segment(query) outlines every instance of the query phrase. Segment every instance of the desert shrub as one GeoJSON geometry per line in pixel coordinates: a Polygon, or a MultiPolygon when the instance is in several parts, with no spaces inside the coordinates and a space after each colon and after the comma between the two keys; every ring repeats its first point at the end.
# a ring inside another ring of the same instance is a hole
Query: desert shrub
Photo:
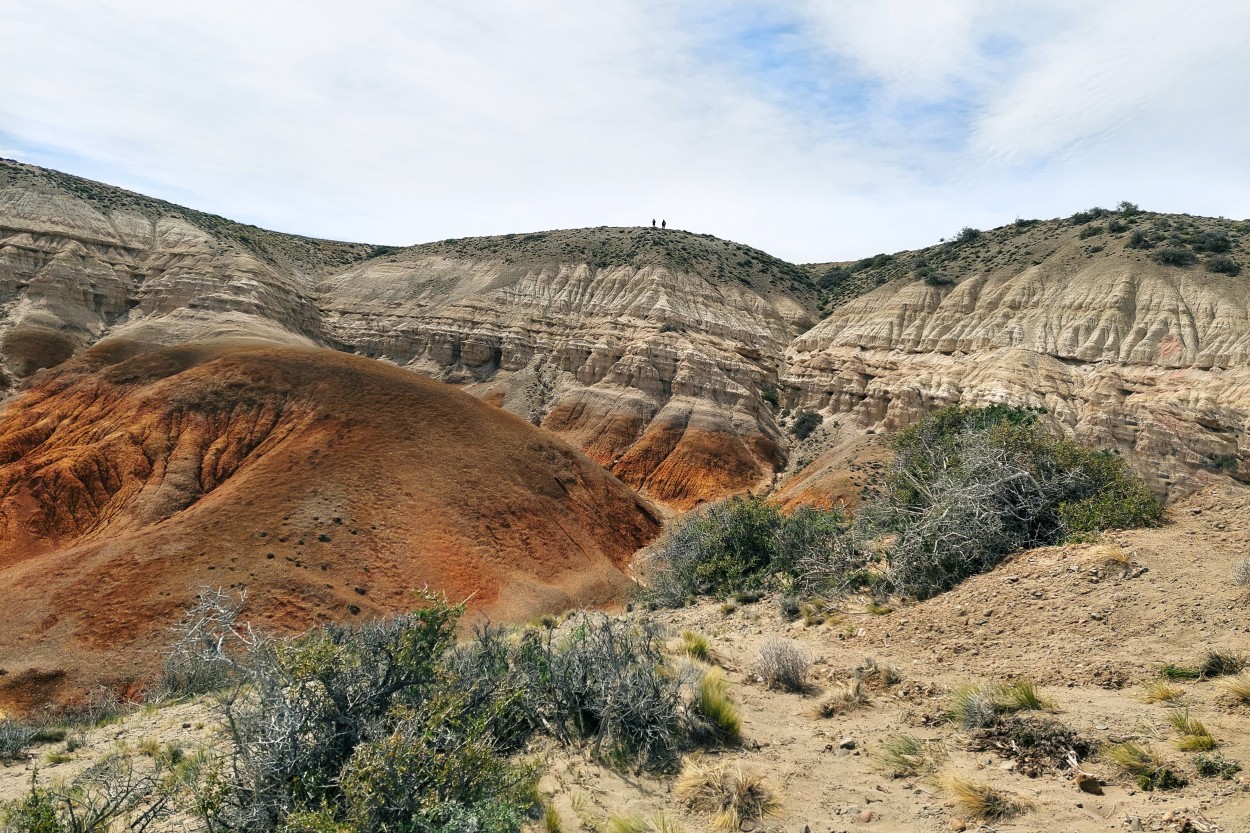
{"type": "Polygon", "coordinates": [[[768,687],[801,694],[808,689],[808,677],[811,661],[808,655],[790,641],[773,638],[764,643],[752,668],[753,673],[759,676],[768,687]]]}
{"type": "Polygon", "coordinates": [[[834,685],[826,694],[816,708],[815,713],[818,717],[827,718],[850,712],[869,704],[870,699],[864,689],[862,681],[858,678],[853,678],[849,681],[834,685]]]}
{"type": "Polygon", "coordinates": [[[755,498],[733,498],[687,515],[672,526],[661,543],[646,575],[648,586],[641,594],[649,602],[663,606],[678,606],[697,596],[755,596],[775,584],[778,575],[795,578],[816,562],[835,563],[845,544],[846,523],[840,512],[803,507],[786,517],[777,507],[755,498]]]}
{"type": "Polygon", "coordinates": [[[1120,233],[1127,230],[1130,226],[1118,218],[1114,218],[1107,223],[1107,230],[1112,233],[1120,233]]]}
{"type": "Polygon", "coordinates": [[[1224,758],[1218,751],[1211,754],[1201,754],[1194,757],[1195,766],[1199,775],[1205,777],[1217,777],[1230,781],[1242,768],[1241,764],[1234,760],[1224,758]]]}
{"type": "Polygon", "coordinates": [[[1163,513],[1161,504],[1118,455],[1089,449],[1044,433],[1036,423],[1036,411],[1000,406],[979,409],[946,408],[894,437],[896,460],[881,500],[861,512],[860,527],[870,533],[892,533],[896,537],[887,555],[890,583],[897,592],[920,598],[932,596],[975,574],[989,570],[1008,554],[1023,547],[1044,545],[1106,529],[1156,524],[1163,513]]]}
{"type": "Polygon", "coordinates": [[[1226,274],[1232,276],[1240,275],[1241,269],[1241,265],[1226,255],[1216,255],[1207,258],[1204,264],[1204,268],[1209,272],[1226,274]]]}
{"type": "Polygon", "coordinates": [[[1189,242],[1192,248],[1198,252],[1223,253],[1231,251],[1232,241],[1224,231],[1203,231],[1191,237],[1189,242]]]}
{"type": "Polygon", "coordinates": [[[124,830],[133,833],[162,829],[166,822],[189,802],[189,792],[192,786],[191,771],[186,768],[171,768],[161,762],[144,772],[138,771],[129,757],[113,752],[83,771],[72,783],[41,787],[32,779],[30,790],[21,800],[8,802],[4,808],[4,830],[14,833],[101,833],[112,830],[124,830]]]}
{"type": "Polygon", "coordinates": [[[813,433],[814,430],[822,424],[824,418],[819,413],[812,411],[803,411],[798,414],[791,429],[792,434],[800,440],[804,440],[813,433]]]}
{"type": "Polygon", "coordinates": [[[780,407],[780,398],[777,389],[773,387],[766,387],[761,390],[761,399],[770,405],[773,411],[780,407]]]}
{"type": "Polygon", "coordinates": [[[1107,230],[1101,225],[1086,225],[1078,235],[1079,239],[1086,239],[1102,234],[1107,230]]]}
{"type": "Polygon", "coordinates": [[[1124,216],[1132,216],[1140,213],[1140,209],[1138,205],[1126,200],[1118,203],[1116,210],[1119,213],[1124,216]]]}
{"type": "Polygon", "coordinates": [[[0,762],[10,762],[18,759],[35,739],[37,732],[35,728],[19,721],[3,717],[0,721],[0,762]]]}
{"type": "Polygon", "coordinates": [[[962,245],[974,242],[981,238],[982,232],[978,229],[966,226],[959,231],[959,233],[952,238],[952,242],[956,245],[962,245]]]}
{"type": "Polygon", "coordinates": [[[214,801],[203,810],[210,829],[246,831],[297,830],[444,830],[474,819],[483,831],[516,831],[528,806],[531,772],[500,757],[498,730],[521,694],[518,688],[483,699],[445,664],[462,608],[428,597],[423,608],[402,616],[357,627],[330,625],[284,641],[251,636],[245,652],[234,660],[235,684],[222,703],[233,749],[214,801]]]}
{"type": "Polygon", "coordinates": [[[648,622],[633,623],[600,615],[585,615],[569,621],[564,630],[526,631],[511,659],[512,672],[524,691],[522,702],[533,724],[565,743],[588,740],[592,755],[617,763],[632,763],[641,768],[663,770],[673,766],[688,743],[692,719],[682,692],[682,681],[667,668],[662,634],[648,622]]]}
{"type": "Polygon", "coordinates": [[[1073,225],[1082,225],[1104,217],[1110,213],[1107,209],[1099,207],[1094,207],[1088,210],[1075,212],[1069,219],[1073,225]]]}
{"type": "Polygon", "coordinates": [[[195,602],[173,630],[174,639],[165,656],[161,685],[151,696],[157,699],[198,694],[220,689],[229,684],[235,667],[236,655],[246,646],[247,636],[239,627],[238,619],[245,601],[245,595],[234,595],[225,590],[206,588],[199,593],[195,602]]]}
{"type": "Polygon", "coordinates": [[[1126,243],[1126,248],[1139,249],[1148,249],[1153,248],[1153,243],[1148,234],[1140,229],[1134,229],[1126,243]]]}
{"type": "Polygon", "coordinates": [[[1024,678],[1010,683],[995,683],[980,685],[966,685],[956,689],[952,696],[951,706],[947,713],[949,719],[967,729],[981,729],[995,725],[1001,715],[1022,711],[1046,710],[1054,707],[1050,702],[1041,697],[1032,681],[1024,678]]]}
{"type": "Polygon", "coordinates": [[[1187,267],[1197,263],[1197,256],[1188,248],[1175,245],[1169,245],[1156,251],[1153,256],[1156,262],[1165,265],[1181,267],[1187,267]]]}
{"type": "Polygon", "coordinates": [[[1222,681],[1223,686],[1228,693],[1238,702],[1243,704],[1250,705],[1250,675],[1238,675],[1222,681]]]}

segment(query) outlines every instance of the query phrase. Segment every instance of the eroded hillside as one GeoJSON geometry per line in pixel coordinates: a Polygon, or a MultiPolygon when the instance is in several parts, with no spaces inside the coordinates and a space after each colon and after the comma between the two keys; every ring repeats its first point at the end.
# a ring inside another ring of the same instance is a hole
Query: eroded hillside
{"type": "Polygon", "coordinates": [[[98,682],[123,686],[150,678],[165,631],[202,587],[248,588],[252,617],[287,630],[323,621],[372,617],[413,607],[413,589],[428,586],[493,617],[524,618],[540,612],[616,600],[628,582],[623,571],[633,553],[655,535],[660,525],[651,507],[588,458],[525,422],[444,384],[371,360],[327,350],[233,341],[200,342],[170,348],[113,339],[36,378],[8,404],[0,421],[0,598],[4,599],[6,627],[0,630],[0,705],[45,702],[98,682]]]}
{"type": "Polygon", "coordinates": [[[556,433],[645,495],[676,509],[746,490],[765,490],[803,458],[825,474],[804,479],[809,496],[841,477],[792,435],[800,412],[819,411],[826,419],[818,437],[826,446],[851,447],[867,433],[898,428],[938,405],[1002,402],[1047,408],[1052,426],[1089,442],[1127,451],[1160,492],[1179,496],[1222,476],[1250,480],[1250,322],[1247,223],[1144,212],[1093,212],[964,235],[922,251],[880,255],[852,264],[790,265],[750,247],[675,230],[599,228],[455,240],[400,249],[318,241],[267,232],[52,171],[0,162],[0,390],[101,340],[116,337],[171,344],[207,337],[241,336],[355,352],[446,381],[556,433]]]}

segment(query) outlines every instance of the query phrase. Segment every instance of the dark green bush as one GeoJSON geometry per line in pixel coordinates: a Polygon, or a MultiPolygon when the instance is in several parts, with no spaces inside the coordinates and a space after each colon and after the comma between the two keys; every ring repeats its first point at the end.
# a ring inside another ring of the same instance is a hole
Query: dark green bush
{"type": "Polygon", "coordinates": [[[951,240],[956,245],[962,245],[974,242],[981,238],[982,232],[978,229],[966,226],[960,230],[960,232],[951,240]]]}
{"type": "Polygon", "coordinates": [[[1241,266],[1231,258],[1225,255],[1214,255],[1206,259],[1204,265],[1206,271],[1225,274],[1232,276],[1240,275],[1241,270],[1241,266]]]}
{"type": "Polygon", "coordinates": [[[806,439],[818,427],[822,424],[823,418],[819,413],[811,411],[804,411],[799,413],[791,429],[794,436],[801,440],[806,439]]]}
{"type": "Polygon", "coordinates": [[[1148,249],[1152,248],[1154,244],[1146,233],[1139,229],[1134,229],[1126,243],[1126,248],[1139,249],[1148,249]]]}
{"type": "Polygon", "coordinates": [[[1187,268],[1197,262],[1197,256],[1189,249],[1182,246],[1169,245],[1156,251],[1153,256],[1156,262],[1161,264],[1187,268]]]}
{"type": "Polygon", "coordinates": [[[1112,218],[1107,225],[1107,230],[1112,233],[1119,233],[1125,231],[1129,228],[1129,225],[1123,221],[1117,218],[1112,218]]]}
{"type": "Polygon", "coordinates": [[[1078,236],[1081,239],[1086,239],[1104,233],[1106,229],[1102,225],[1098,225],[1086,225],[1081,231],[1078,236]]]}
{"type": "Polygon", "coordinates": [[[647,573],[648,586],[643,597],[655,605],[679,606],[698,596],[725,597],[770,588],[778,574],[796,580],[816,564],[841,557],[848,528],[840,512],[803,508],[787,517],[775,506],[756,498],[735,497],[690,514],[673,524],[660,544],[647,573]]]}
{"type": "Polygon", "coordinates": [[[1204,231],[1193,236],[1190,240],[1190,244],[1195,252],[1226,253],[1232,250],[1232,241],[1224,231],[1204,231]]]}
{"type": "Polygon", "coordinates": [[[774,387],[765,387],[761,392],[761,399],[767,403],[775,410],[779,407],[780,403],[779,393],[774,387]]]}

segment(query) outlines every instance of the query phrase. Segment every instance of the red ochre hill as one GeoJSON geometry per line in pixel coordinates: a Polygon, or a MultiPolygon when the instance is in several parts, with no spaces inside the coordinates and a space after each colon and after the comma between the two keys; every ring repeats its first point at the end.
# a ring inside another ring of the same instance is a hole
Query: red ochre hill
{"type": "Polygon", "coordinates": [[[325,621],[366,619],[413,607],[415,591],[427,586],[491,619],[518,619],[565,606],[604,604],[622,598],[630,556],[657,534],[661,523],[651,506],[582,454],[530,424],[448,385],[372,360],[331,351],[242,341],[214,341],[167,347],[107,340],[54,369],[36,374],[0,414],[0,709],[23,710],[44,702],[72,699],[94,685],[137,688],[157,670],[169,629],[203,587],[247,588],[246,619],[289,631],[325,621]]]}

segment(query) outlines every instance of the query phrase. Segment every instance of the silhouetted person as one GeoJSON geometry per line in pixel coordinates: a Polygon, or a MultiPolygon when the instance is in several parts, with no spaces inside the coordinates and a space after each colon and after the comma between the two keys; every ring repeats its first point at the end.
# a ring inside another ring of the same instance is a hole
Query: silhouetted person
{"type": "Polygon", "coordinates": [[[661,226],[662,228],[666,228],[666,220],[662,220],[661,222],[661,226]]]}
{"type": "Polygon", "coordinates": [[[656,226],[656,220],[653,218],[651,222],[652,226],[652,228],[655,228],[656,226]]]}

